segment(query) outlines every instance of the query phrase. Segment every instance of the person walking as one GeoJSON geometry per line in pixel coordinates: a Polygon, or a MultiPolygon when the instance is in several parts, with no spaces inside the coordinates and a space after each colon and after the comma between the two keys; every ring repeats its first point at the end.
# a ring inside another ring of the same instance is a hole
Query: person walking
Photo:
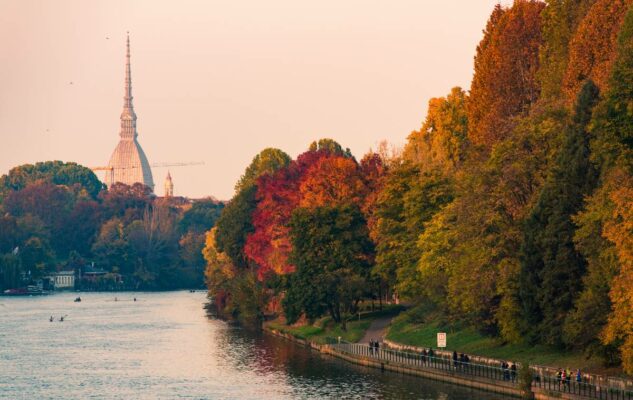
{"type": "Polygon", "coordinates": [[[452,357],[453,363],[453,368],[455,369],[457,368],[457,364],[458,356],[456,351],[453,351],[452,357]]]}
{"type": "Polygon", "coordinates": [[[580,369],[577,369],[576,374],[576,381],[577,383],[581,383],[582,381],[582,377],[580,369]]]}
{"type": "Polygon", "coordinates": [[[515,363],[512,363],[511,368],[510,366],[511,381],[514,383],[516,379],[517,373],[517,368],[515,363]]]}

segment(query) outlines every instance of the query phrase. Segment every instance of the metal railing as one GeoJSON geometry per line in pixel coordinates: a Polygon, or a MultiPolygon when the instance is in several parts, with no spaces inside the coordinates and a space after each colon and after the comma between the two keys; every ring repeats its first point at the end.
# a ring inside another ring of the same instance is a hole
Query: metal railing
{"type": "Polygon", "coordinates": [[[429,368],[453,373],[506,382],[512,384],[516,383],[517,379],[517,371],[506,368],[494,367],[489,365],[453,360],[450,358],[438,356],[432,356],[408,352],[398,351],[382,348],[373,348],[365,344],[350,343],[330,344],[333,349],[346,354],[371,358],[381,361],[403,364],[415,368],[429,368]]]}
{"type": "Polygon", "coordinates": [[[536,376],[533,381],[533,386],[549,391],[568,393],[594,399],[615,400],[633,400],[633,392],[621,389],[604,387],[588,383],[554,377],[544,376],[536,376]]]}
{"type": "MultiPolygon", "coordinates": [[[[373,348],[366,344],[339,342],[333,338],[326,342],[332,349],[341,353],[356,356],[360,356],[374,359],[380,362],[396,363],[418,369],[430,368],[455,374],[504,382],[511,385],[517,384],[518,378],[518,371],[508,368],[502,368],[479,363],[454,360],[450,357],[436,355],[432,356],[412,352],[392,350],[387,348],[373,348]]],[[[563,380],[559,378],[534,374],[532,383],[533,387],[553,392],[568,393],[593,399],[610,400],[633,400],[633,392],[617,388],[603,387],[588,383],[571,380],[563,380]]]]}

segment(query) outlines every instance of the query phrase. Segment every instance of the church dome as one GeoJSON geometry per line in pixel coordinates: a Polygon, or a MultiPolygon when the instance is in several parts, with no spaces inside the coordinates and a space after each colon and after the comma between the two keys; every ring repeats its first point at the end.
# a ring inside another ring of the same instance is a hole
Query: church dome
{"type": "Polygon", "coordinates": [[[154,184],[150,166],[146,156],[140,145],[136,139],[121,139],[113,152],[108,165],[111,169],[112,173],[106,176],[106,185],[110,186],[114,183],[119,182],[131,185],[138,182],[142,183],[154,190],[154,184]]]}

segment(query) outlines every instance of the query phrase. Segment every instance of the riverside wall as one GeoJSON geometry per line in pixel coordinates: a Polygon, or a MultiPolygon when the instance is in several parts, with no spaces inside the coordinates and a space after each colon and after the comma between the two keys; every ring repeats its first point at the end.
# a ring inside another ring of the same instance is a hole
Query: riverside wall
{"type": "MultiPolygon", "coordinates": [[[[549,391],[543,388],[532,386],[532,392],[525,395],[517,385],[509,382],[485,378],[486,377],[464,375],[451,370],[436,369],[422,366],[418,366],[354,354],[345,353],[331,345],[324,345],[296,337],[290,334],[270,328],[264,327],[266,333],[294,342],[320,352],[355,364],[373,368],[416,376],[468,387],[484,391],[492,392],[515,398],[532,398],[538,400],[581,400],[589,397],[556,391],[549,391]]],[[[471,361],[494,366],[499,364],[500,360],[482,357],[471,357],[471,361]]],[[[392,348],[403,350],[415,350],[410,346],[398,346],[390,341],[392,348]]],[[[447,356],[452,355],[452,352],[437,352],[437,354],[447,356]]]]}
{"type": "Polygon", "coordinates": [[[264,331],[269,334],[280,337],[328,355],[359,365],[380,369],[384,371],[389,371],[436,380],[490,392],[507,395],[510,397],[521,397],[521,391],[514,385],[487,379],[472,379],[447,371],[436,370],[429,368],[413,368],[407,365],[390,361],[383,361],[368,357],[350,355],[337,351],[328,345],[323,345],[296,337],[290,334],[273,329],[268,328],[264,328],[264,331]]]}

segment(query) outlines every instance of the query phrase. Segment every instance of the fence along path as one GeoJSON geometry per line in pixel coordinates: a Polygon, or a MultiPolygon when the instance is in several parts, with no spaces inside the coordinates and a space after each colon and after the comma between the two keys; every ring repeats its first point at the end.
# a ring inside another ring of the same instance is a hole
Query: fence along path
{"type": "MultiPolygon", "coordinates": [[[[354,357],[366,358],[385,363],[396,363],[412,369],[427,369],[438,370],[453,375],[462,375],[471,379],[477,379],[497,381],[504,386],[510,385],[518,386],[517,371],[478,363],[455,361],[448,357],[438,356],[429,356],[424,354],[380,348],[376,349],[366,344],[339,342],[332,339],[330,344],[325,345],[332,351],[354,357]]],[[[561,380],[554,377],[539,375],[533,372],[532,390],[574,394],[584,398],[611,400],[633,400],[633,392],[614,388],[603,387],[587,383],[570,380],[561,380]]]]}

